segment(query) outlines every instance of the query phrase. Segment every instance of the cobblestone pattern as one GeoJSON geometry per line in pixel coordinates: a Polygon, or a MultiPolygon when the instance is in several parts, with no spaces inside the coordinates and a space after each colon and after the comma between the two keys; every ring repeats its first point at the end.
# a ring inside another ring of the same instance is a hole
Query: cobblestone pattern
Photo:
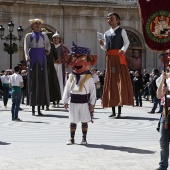
{"type": "Polygon", "coordinates": [[[59,108],[53,108],[50,106],[51,111],[42,111],[44,116],[40,117],[31,115],[31,109],[29,106],[21,105],[24,110],[19,112],[19,117],[24,121],[20,122],[11,121],[11,115],[10,110],[11,100],[9,100],[8,107],[7,109],[4,108],[1,99],[0,102],[0,170],[79,170],[153,170],[158,167],[159,159],[159,134],[156,130],[158,119],[159,121],[160,114],[149,114],[146,112],[151,110],[152,104],[148,101],[144,103],[142,108],[125,106],[122,109],[122,119],[109,119],[108,117],[111,112],[110,108],[106,109],[100,108],[100,100],[98,100],[96,105],[94,123],[89,123],[89,129],[87,138],[88,144],[87,146],[82,146],[78,144],[81,142],[81,124],[78,124],[75,138],[76,144],[72,146],[67,146],[66,143],[69,138],[69,126],[68,113],[61,104],[59,108]]]}

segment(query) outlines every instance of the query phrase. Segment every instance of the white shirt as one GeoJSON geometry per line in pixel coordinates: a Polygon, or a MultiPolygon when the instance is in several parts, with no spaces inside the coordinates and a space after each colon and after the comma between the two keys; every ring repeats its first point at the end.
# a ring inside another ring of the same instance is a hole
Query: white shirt
{"type": "Polygon", "coordinates": [[[95,85],[98,81],[99,83],[99,78],[97,74],[95,73],[96,74],[92,74],[92,75],[95,85]]]}
{"type": "Polygon", "coordinates": [[[9,84],[10,82],[10,76],[8,75],[4,75],[0,77],[1,79],[2,84],[9,84]]]}
{"type": "MultiPolygon", "coordinates": [[[[130,43],[126,32],[123,28],[121,34],[122,35],[123,41],[123,46],[120,50],[124,51],[125,53],[130,43]]],[[[106,48],[106,42],[105,33],[104,36],[104,46],[101,46],[101,47],[104,51],[108,50],[106,48]]],[[[115,32],[119,27],[119,26],[115,28],[113,29],[114,28],[110,28],[111,35],[112,34],[116,33],[115,32]]]]}
{"type": "Polygon", "coordinates": [[[57,48],[62,44],[55,45],[57,44],[54,44],[56,49],[57,48]]]}
{"type": "MultiPolygon", "coordinates": [[[[76,81],[74,81],[74,83],[72,88],[71,90],[70,83],[70,79],[68,79],[64,90],[63,96],[62,98],[64,103],[68,103],[70,98],[70,93],[75,94],[89,94],[90,92],[90,104],[94,105],[96,97],[96,89],[95,87],[93,78],[89,78],[84,84],[83,89],[82,87],[82,91],[79,92],[79,84],[81,81],[85,76],[86,75],[80,75],[80,79],[78,84],[76,86],[76,81]]],[[[73,74],[74,78],[75,79],[75,77],[73,74]]]]}
{"type": "Polygon", "coordinates": [[[20,88],[22,81],[23,83],[23,77],[19,74],[14,73],[14,74],[10,76],[10,80],[11,86],[19,86],[20,88]]]}

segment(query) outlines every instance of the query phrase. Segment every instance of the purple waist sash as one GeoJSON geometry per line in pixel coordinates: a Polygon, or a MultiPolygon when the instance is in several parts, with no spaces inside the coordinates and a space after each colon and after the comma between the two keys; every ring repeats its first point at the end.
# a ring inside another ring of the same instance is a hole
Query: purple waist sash
{"type": "Polygon", "coordinates": [[[74,103],[88,103],[89,101],[90,94],[81,94],[83,95],[77,94],[72,94],[71,92],[70,96],[71,94],[71,101],[69,102],[74,103]]]}
{"type": "Polygon", "coordinates": [[[32,68],[36,61],[37,59],[38,61],[41,66],[42,69],[42,64],[45,59],[46,61],[46,57],[45,48],[30,48],[29,55],[31,60],[30,65],[31,63],[31,68],[32,68]]]}

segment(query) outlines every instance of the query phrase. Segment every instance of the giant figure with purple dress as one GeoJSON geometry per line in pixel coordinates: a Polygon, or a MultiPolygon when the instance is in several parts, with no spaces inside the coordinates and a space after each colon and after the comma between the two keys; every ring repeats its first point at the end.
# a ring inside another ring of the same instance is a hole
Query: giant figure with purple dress
{"type": "Polygon", "coordinates": [[[43,115],[40,111],[40,106],[47,105],[51,104],[50,103],[49,87],[48,82],[47,65],[47,61],[46,56],[47,58],[50,51],[51,45],[50,47],[50,42],[46,34],[42,32],[41,31],[42,26],[43,22],[41,19],[30,19],[29,21],[31,25],[32,30],[33,31],[27,34],[26,34],[24,42],[24,50],[26,59],[29,66],[28,75],[28,89],[29,101],[29,105],[32,106],[32,114],[35,115],[35,106],[38,106],[38,115],[43,115]]]}

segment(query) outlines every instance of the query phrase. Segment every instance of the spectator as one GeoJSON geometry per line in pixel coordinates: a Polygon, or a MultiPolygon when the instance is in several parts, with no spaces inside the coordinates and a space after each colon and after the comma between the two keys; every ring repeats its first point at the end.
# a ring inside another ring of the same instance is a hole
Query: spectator
{"type": "Polygon", "coordinates": [[[22,70],[21,73],[22,79],[23,77],[23,82],[24,86],[22,88],[22,93],[21,102],[23,105],[24,103],[25,105],[24,100],[27,95],[27,71],[26,70],[22,70]]]}
{"type": "Polygon", "coordinates": [[[94,83],[96,88],[96,99],[98,100],[100,94],[100,90],[99,90],[100,88],[100,84],[99,77],[97,73],[95,68],[93,67],[91,70],[93,81],[94,79],[94,83]]]}
{"type": "Polygon", "coordinates": [[[143,95],[144,98],[146,98],[146,100],[148,100],[148,95],[146,95],[147,91],[145,92],[145,89],[148,90],[148,88],[146,86],[147,83],[149,82],[150,75],[148,74],[146,69],[143,70],[143,75],[142,78],[143,78],[144,94],[143,95]],[[146,88],[145,87],[146,87],[146,88]]]}
{"type": "Polygon", "coordinates": [[[152,92],[153,98],[153,105],[152,110],[147,113],[154,114],[158,104],[160,105],[160,99],[158,99],[156,94],[157,92],[157,88],[156,83],[157,77],[158,79],[160,75],[159,74],[159,70],[156,68],[155,67],[152,71],[153,77],[152,81],[150,83],[150,87],[152,92]]]}
{"type": "Polygon", "coordinates": [[[8,99],[9,95],[10,85],[10,81],[9,70],[6,70],[4,73],[4,75],[0,77],[1,79],[3,91],[3,99],[4,107],[7,108],[8,99]]]}
{"type": "Polygon", "coordinates": [[[144,87],[144,92],[143,93],[146,100],[149,100],[150,92],[150,88],[149,90],[150,83],[148,81],[144,87]]]}
{"type": "Polygon", "coordinates": [[[10,85],[12,88],[12,106],[11,110],[12,116],[12,121],[20,121],[22,120],[18,118],[19,107],[21,102],[21,89],[23,86],[23,79],[21,75],[19,74],[20,68],[19,70],[19,66],[15,66],[14,69],[14,74],[10,76],[10,85]]]}
{"type": "MultiPolygon", "coordinates": [[[[169,151],[170,133],[170,121],[169,110],[167,114],[166,115],[166,111],[165,110],[161,116],[159,132],[160,132],[160,157],[159,168],[155,169],[158,170],[167,170],[168,168],[169,151]]],[[[170,90],[170,74],[168,73],[162,73],[162,74],[156,81],[157,87],[158,85],[157,93],[157,97],[159,100],[163,98],[164,98],[165,94],[167,94],[170,90]],[[164,86],[164,82],[166,81],[167,85],[167,87],[164,86]]],[[[168,106],[166,107],[169,107],[169,103],[170,99],[168,94],[166,98],[168,106]]]]}
{"type": "Polygon", "coordinates": [[[138,106],[142,107],[142,97],[143,83],[142,77],[140,76],[138,71],[135,71],[135,76],[133,80],[133,87],[134,93],[136,104],[136,106],[138,106]]]}
{"type": "Polygon", "coordinates": [[[102,73],[100,73],[99,80],[100,81],[101,89],[100,93],[101,93],[100,95],[101,99],[103,94],[104,80],[104,74],[102,73]]]}

